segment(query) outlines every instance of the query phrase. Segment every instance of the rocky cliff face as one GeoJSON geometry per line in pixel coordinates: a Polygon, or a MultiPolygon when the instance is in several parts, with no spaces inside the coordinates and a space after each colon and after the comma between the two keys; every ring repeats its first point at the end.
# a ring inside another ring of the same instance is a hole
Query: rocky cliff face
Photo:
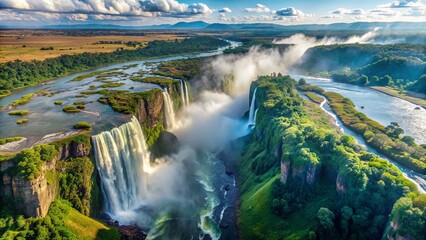
{"type": "Polygon", "coordinates": [[[43,166],[43,170],[34,180],[29,180],[18,174],[13,170],[15,166],[13,160],[3,161],[0,165],[0,198],[9,198],[11,197],[16,200],[18,204],[15,208],[21,209],[23,214],[27,217],[44,217],[48,212],[51,203],[55,200],[57,193],[57,185],[48,182],[48,172],[52,173],[52,172],[56,171],[56,163],[69,157],[81,157],[89,155],[91,147],[83,143],[75,141],[71,141],[57,146],[58,150],[58,154],[56,158],[48,162],[44,162],[43,166]]]}
{"type": "Polygon", "coordinates": [[[146,126],[150,128],[154,128],[155,127],[157,122],[161,121],[163,118],[163,107],[164,103],[163,98],[161,91],[155,91],[149,99],[145,98],[140,101],[138,105],[138,109],[136,111],[136,116],[140,123],[144,123],[148,124],[146,126]]]}

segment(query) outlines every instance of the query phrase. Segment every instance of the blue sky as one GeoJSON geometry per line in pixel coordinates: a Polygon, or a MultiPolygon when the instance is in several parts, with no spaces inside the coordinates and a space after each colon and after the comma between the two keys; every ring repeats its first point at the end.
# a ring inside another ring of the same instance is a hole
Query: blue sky
{"type": "Polygon", "coordinates": [[[208,22],[235,23],[243,23],[264,22],[289,25],[298,24],[367,21],[426,21],[426,0],[294,0],[200,0],[196,1],[190,0],[0,0],[0,24],[15,26],[33,26],[53,24],[94,23],[130,25],[145,25],[169,23],[175,23],[181,21],[193,21],[200,20],[208,22]]]}

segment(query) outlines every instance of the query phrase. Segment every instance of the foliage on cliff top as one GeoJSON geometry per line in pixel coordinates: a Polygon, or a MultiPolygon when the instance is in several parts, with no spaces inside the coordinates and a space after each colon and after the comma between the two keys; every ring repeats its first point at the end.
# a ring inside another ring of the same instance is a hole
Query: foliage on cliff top
{"type": "Polygon", "coordinates": [[[30,218],[26,219],[22,216],[18,216],[14,218],[9,216],[0,218],[0,239],[69,239],[71,240],[84,239],[92,240],[97,239],[113,240],[120,239],[120,235],[117,229],[108,227],[98,221],[85,216],[72,208],[68,202],[61,200],[56,200],[52,205],[47,216],[43,218],[30,218]]]}
{"type": "Polygon", "coordinates": [[[314,236],[324,239],[350,239],[381,238],[394,203],[402,196],[409,196],[413,199],[420,195],[413,183],[406,179],[396,167],[372,154],[364,151],[351,136],[337,134],[332,127],[317,123],[307,114],[306,107],[294,88],[295,82],[288,77],[261,77],[251,86],[252,92],[257,86],[256,100],[259,105],[256,126],[244,155],[241,160],[239,170],[241,185],[241,203],[240,222],[242,238],[254,239],[308,238],[314,236]],[[332,229],[319,222],[317,213],[321,207],[329,208],[338,219],[345,219],[348,208],[352,214],[349,219],[341,222],[335,222],[332,229]],[[278,180],[273,184],[266,184],[280,172],[280,162],[291,164],[285,185],[278,180]],[[251,199],[261,191],[267,194],[255,204],[261,209],[255,212],[251,199]],[[264,223],[256,220],[272,212],[278,217],[264,223]],[[336,182],[343,186],[341,195],[337,194],[336,182]],[[309,219],[307,226],[297,222],[300,218],[309,219]]]}
{"type": "Polygon", "coordinates": [[[105,96],[100,98],[99,101],[106,104],[110,105],[115,111],[127,114],[135,114],[138,108],[139,102],[144,99],[148,102],[154,100],[157,94],[161,94],[161,89],[154,89],[149,91],[144,92],[126,93],[119,93],[112,91],[105,94],[105,96]]]}
{"type": "Polygon", "coordinates": [[[32,180],[38,177],[38,176],[42,170],[42,167],[44,162],[53,160],[57,155],[58,153],[54,146],[50,145],[41,144],[36,146],[32,148],[23,149],[20,153],[15,156],[14,160],[17,165],[17,170],[20,175],[24,176],[27,180],[32,180]]]}

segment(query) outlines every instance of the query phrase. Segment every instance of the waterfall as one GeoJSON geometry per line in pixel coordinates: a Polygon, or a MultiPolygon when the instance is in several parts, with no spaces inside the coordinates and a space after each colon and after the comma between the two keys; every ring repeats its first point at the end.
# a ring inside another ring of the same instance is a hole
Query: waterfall
{"type": "Polygon", "coordinates": [[[144,202],[144,196],[147,196],[147,178],[154,170],[150,165],[150,156],[140,124],[136,118],[132,117],[131,121],[109,131],[106,131],[92,137],[94,148],[97,168],[100,175],[102,190],[105,202],[106,211],[114,216],[116,216],[125,211],[136,209],[144,202]]]}
{"type": "Polygon", "coordinates": [[[257,87],[254,91],[252,98],[251,105],[250,103],[249,120],[249,125],[255,125],[256,121],[256,116],[257,110],[255,108],[256,95],[257,87]]]}
{"type": "Polygon", "coordinates": [[[180,89],[182,101],[183,105],[185,106],[189,105],[189,97],[187,85],[186,81],[182,80],[180,80],[181,84],[181,89],[180,89]]]}
{"type": "Polygon", "coordinates": [[[186,105],[189,105],[189,94],[188,87],[186,81],[183,80],[185,89],[185,97],[186,105]]]}
{"type": "Polygon", "coordinates": [[[187,105],[186,100],[185,92],[184,88],[185,88],[184,84],[185,84],[183,80],[180,80],[181,85],[180,90],[181,100],[183,105],[185,106],[187,105]]]}
{"type": "Polygon", "coordinates": [[[170,96],[167,91],[167,88],[164,92],[163,90],[164,109],[165,116],[166,128],[168,130],[172,130],[175,126],[176,121],[175,120],[175,114],[174,110],[173,103],[170,96]]]}

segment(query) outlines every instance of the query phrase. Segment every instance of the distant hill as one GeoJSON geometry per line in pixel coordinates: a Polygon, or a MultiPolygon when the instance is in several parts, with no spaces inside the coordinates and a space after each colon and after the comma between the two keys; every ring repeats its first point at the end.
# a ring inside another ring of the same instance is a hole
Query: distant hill
{"type": "MultiPolygon", "coordinates": [[[[261,30],[280,31],[346,31],[367,31],[378,27],[382,29],[382,31],[389,31],[389,32],[397,30],[400,32],[411,32],[426,31],[426,22],[366,22],[344,23],[322,24],[287,25],[283,25],[267,23],[234,24],[212,23],[207,23],[203,21],[196,21],[192,22],[179,22],[175,24],[167,24],[143,26],[128,26],[108,24],[85,24],[63,25],[51,25],[40,27],[42,29],[130,29],[141,30],[145,29],[150,30],[183,30],[228,31],[261,30]]],[[[1,29],[12,28],[9,26],[0,26],[1,29]]]]}

